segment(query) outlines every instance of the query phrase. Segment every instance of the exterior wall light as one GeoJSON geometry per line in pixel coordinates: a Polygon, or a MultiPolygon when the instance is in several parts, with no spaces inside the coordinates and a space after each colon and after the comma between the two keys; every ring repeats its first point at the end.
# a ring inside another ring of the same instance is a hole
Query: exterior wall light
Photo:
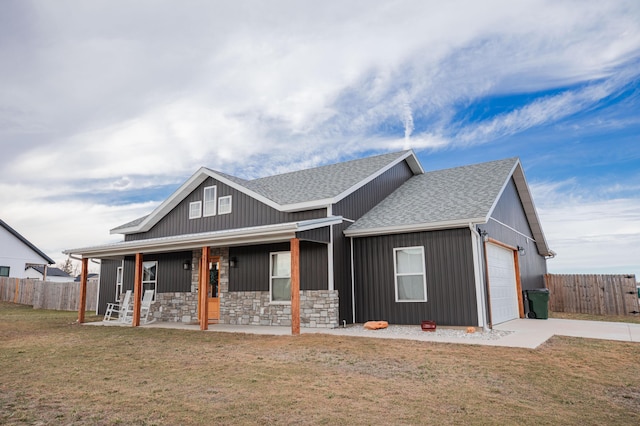
{"type": "Polygon", "coordinates": [[[229,261],[229,266],[232,268],[236,268],[237,266],[238,261],[237,257],[233,256],[235,257],[231,257],[229,261]]]}
{"type": "Polygon", "coordinates": [[[520,256],[524,256],[526,254],[525,249],[525,248],[521,246],[517,246],[517,249],[520,256]]]}
{"type": "Polygon", "coordinates": [[[183,263],[183,268],[186,272],[187,271],[191,269],[191,260],[185,260],[183,263]]]}

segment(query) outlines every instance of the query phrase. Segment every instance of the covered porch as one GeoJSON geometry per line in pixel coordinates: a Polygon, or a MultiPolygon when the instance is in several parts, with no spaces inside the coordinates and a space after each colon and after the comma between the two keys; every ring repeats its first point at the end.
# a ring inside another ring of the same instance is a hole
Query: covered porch
{"type": "MultiPolygon", "coordinates": [[[[301,263],[300,259],[301,241],[305,244],[310,230],[316,231],[340,222],[341,218],[332,217],[307,221],[232,230],[131,241],[67,251],[68,254],[82,255],[82,270],[80,284],[80,302],[78,312],[78,321],[83,324],[86,304],[86,290],[89,258],[97,258],[106,261],[122,261],[123,270],[126,258],[129,279],[124,287],[132,290],[133,316],[130,326],[137,327],[141,324],[140,312],[142,295],[148,284],[149,273],[147,265],[160,257],[173,255],[171,271],[176,274],[189,274],[190,289],[171,292],[165,288],[156,294],[154,316],[162,322],[184,322],[188,325],[197,325],[200,330],[207,330],[212,323],[242,324],[230,318],[252,303],[237,297],[250,292],[229,292],[229,270],[237,265],[237,259],[230,255],[230,247],[240,248],[258,245],[276,245],[290,252],[290,303],[253,307],[262,311],[277,308],[279,316],[286,315],[287,319],[283,323],[290,324],[290,333],[299,335],[301,324],[301,263]],[[216,274],[216,287],[212,292],[213,270],[216,274]],[[221,299],[225,297],[226,306],[221,309],[221,299]],[[173,319],[168,319],[167,315],[173,315],[173,319]],[[184,260],[179,260],[181,252],[184,260]],[[185,253],[191,254],[186,259],[185,253]]],[[[322,242],[328,251],[328,242],[322,242]]],[[[256,303],[265,303],[263,298],[256,303]]],[[[255,296],[252,304],[256,305],[255,296]]]]}

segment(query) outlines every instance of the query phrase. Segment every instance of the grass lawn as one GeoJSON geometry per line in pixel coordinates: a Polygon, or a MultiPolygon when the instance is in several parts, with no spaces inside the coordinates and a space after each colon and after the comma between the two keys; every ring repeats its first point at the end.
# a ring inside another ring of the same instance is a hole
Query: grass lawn
{"type": "Polygon", "coordinates": [[[161,329],[78,326],[75,313],[41,310],[0,302],[0,424],[128,425],[251,424],[532,424],[640,424],[640,344],[572,338],[554,338],[535,350],[468,345],[319,335],[267,336],[161,329]]]}

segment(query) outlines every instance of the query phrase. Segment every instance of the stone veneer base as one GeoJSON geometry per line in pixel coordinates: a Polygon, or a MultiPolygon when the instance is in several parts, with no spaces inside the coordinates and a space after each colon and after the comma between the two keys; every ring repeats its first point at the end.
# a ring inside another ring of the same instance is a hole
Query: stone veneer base
{"type": "MultiPolygon", "coordinates": [[[[249,291],[246,292],[230,292],[225,294],[221,301],[221,314],[220,323],[235,325],[291,326],[291,304],[280,304],[270,303],[269,292],[249,291]]],[[[335,328],[339,326],[338,316],[339,312],[338,291],[316,290],[301,291],[300,300],[300,317],[301,327],[316,328],[335,328]]]]}
{"type": "MultiPolygon", "coordinates": [[[[228,292],[228,248],[212,248],[210,254],[220,257],[220,277],[219,281],[220,315],[219,324],[244,325],[291,326],[291,309],[290,304],[280,304],[270,303],[269,291],[228,292]]],[[[201,255],[200,250],[193,250],[191,292],[158,293],[151,309],[151,316],[160,321],[169,322],[198,323],[198,266],[201,255]]],[[[335,328],[339,326],[339,304],[338,291],[318,290],[302,290],[300,297],[300,307],[301,327],[316,328],[335,328]]]]}

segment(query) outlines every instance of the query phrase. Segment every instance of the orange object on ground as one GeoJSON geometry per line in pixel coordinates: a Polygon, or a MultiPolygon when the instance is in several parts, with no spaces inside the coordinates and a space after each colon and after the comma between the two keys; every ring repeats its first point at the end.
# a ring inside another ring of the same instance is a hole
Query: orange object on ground
{"type": "Polygon", "coordinates": [[[364,324],[364,328],[367,329],[372,330],[383,329],[388,327],[388,322],[386,321],[369,321],[364,324]]]}

